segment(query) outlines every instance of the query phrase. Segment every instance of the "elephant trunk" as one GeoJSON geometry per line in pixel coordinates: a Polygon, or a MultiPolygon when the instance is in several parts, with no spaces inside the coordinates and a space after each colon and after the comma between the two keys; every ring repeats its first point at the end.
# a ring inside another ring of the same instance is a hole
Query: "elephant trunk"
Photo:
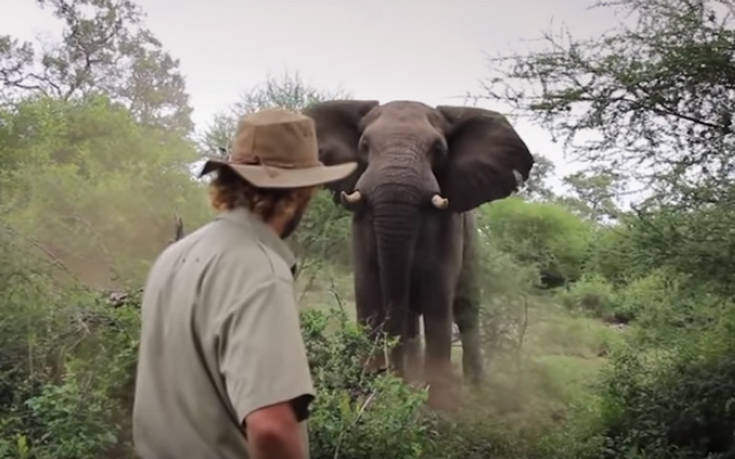
{"type": "Polygon", "coordinates": [[[375,188],[371,197],[374,228],[377,246],[377,253],[383,304],[386,315],[386,330],[391,336],[400,338],[398,344],[392,355],[392,364],[399,373],[403,372],[403,349],[407,335],[409,305],[410,279],[419,221],[419,208],[413,198],[417,195],[412,187],[393,184],[375,188]]]}

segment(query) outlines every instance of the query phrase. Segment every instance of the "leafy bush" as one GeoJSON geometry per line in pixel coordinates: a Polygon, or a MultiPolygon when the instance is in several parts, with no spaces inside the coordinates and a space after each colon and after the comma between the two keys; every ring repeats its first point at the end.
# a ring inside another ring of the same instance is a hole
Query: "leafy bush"
{"type": "MultiPolygon", "coordinates": [[[[16,343],[17,350],[3,363],[2,384],[6,388],[0,409],[0,457],[59,458],[97,457],[132,454],[130,421],[139,324],[139,294],[132,295],[124,305],[114,308],[97,293],[69,288],[50,302],[41,301],[36,321],[27,328],[13,329],[11,324],[23,324],[23,318],[30,319],[34,300],[2,317],[0,334],[7,344],[16,343]],[[32,334],[33,328],[43,332],[32,334]]],[[[309,426],[312,457],[389,457],[395,454],[405,458],[420,457],[428,446],[427,433],[431,423],[422,410],[427,396],[423,389],[411,386],[392,374],[376,374],[365,370],[362,364],[369,356],[388,352],[393,343],[384,339],[371,341],[365,332],[342,311],[334,310],[328,312],[306,309],[302,316],[302,327],[318,396],[313,406],[309,426]]]]}
{"type": "Polygon", "coordinates": [[[311,457],[338,457],[361,458],[388,457],[419,458],[426,447],[426,436],[429,423],[420,411],[426,399],[425,391],[411,386],[389,373],[376,374],[365,370],[362,364],[369,358],[387,352],[392,343],[382,338],[372,342],[365,331],[354,322],[349,320],[345,312],[337,309],[326,312],[308,308],[302,314],[302,328],[318,395],[314,403],[309,424],[311,457]]]}
{"type": "Polygon", "coordinates": [[[735,194],[735,190],[731,190],[722,201],[716,204],[701,206],[695,210],[688,211],[676,209],[662,208],[645,214],[631,222],[629,235],[637,257],[636,263],[642,272],[666,266],[682,273],[687,273],[694,286],[707,285],[709,289],[723,295],[732,295],[735,291],[732,274],[735,270],[735,194]]]}
{"type": "Polygon", "coordinates": [[[633,281],[618,293],[619,308],[635,312],[634,336],[640,346],[665,347],[673,343],[684,342],[716,326],[729,311],[732,306],[732,301],[715,293],[706,285],[697,286],[691,279],[690,275],[678,272],[671,268],[667,267],[652,271],[646,276],[633,281]]]}
{"type": "Polygon", "coordinates": [[[633,278],[645,272],[637,269],[637,259],[628,225],[624,222],[609,226],[600,226],[593,230],[583,268],[585,274],[601,276],[615,287],[623,285],[633,278]]]}
{"type": "Polygon", "coordinates": [[[562,303],[564,305],[571,310],[582,311],[590,314],[596,317],[607,319],[617,319],[626,321],[630,319],[629,317],[618,317],[616,314],[616,296],[612,285],[608,283],[606,279],[600,275],[593,274],[591,275],[584,275],[581,279],[570,286],[568,290],[560,292],[558,296],[562,303]]]}
{"type": "Polygon", "coordinates": [[[600,274],[586,274],[566,290],[558,292],[557,296],[563,305],[574,311],[582,311],[607,321],[627,323],[635,319],[635,323],[639,332],[650,337],[664,335],[669,332],[680,333],[686,329],[697,331],[716,321],[722,309],[722,297],[712,294],[707,288],[693,286],[689,276],[678,272],[668,267],[653,270],[644,276],[631,279],[628,283],[615,286],[600,274]]]}
{"type": "Polygon", "coordinates": [[[429,448],[424,456],[428,459],[440,458],[445,459],[477,459],[500,458],[524,458],[529,445],[517,433],[498,425],[481,416],[471,414],[471,409],[453,417],[433,416],[432,429],[429,436],[429,448]]]}
{"type": "Polygon", "coordinates": [[[102,97],[91,97],[83,100],[65,101],[43,98],[26,100],[10,111],[0,111],[0,165],[7,165],[0,174],[0,214],[6,222],[24,234],[30,236],[89,285],[104,287],[124,285],[133,288],[141,282],[149,262],[173,235],[174,213],[181,216],[187,228],[195,227],[209,217],[206,192],[191,176],[189,164],[198,158],[192,143],[178,134],[137,123],[130,112],[102,97]]]}
{"type": "Polygon", "coordinates": [[[735,455],[735,342],[735,315],[731,313],[715,330],[690,339],[665,351],[644,352],[632,347],[614,356],[612,369],[607,372],[603,394],[605,398],[603,416],[609,452],[601,457],[619,457],[634,454],[638,457],[663,458],[689,458],[693,457],[726,458],[735,455]]]}
{"type": "Polygon", "coordinates": [[[476,297],[479,301],[480,313],[480,327],[483,344],[490,355],[500,352],[515,352],[523,339],[530,297],[538,283],[540,275],[537,268],[532,265],[521,265],[512,255],[500,251],[495,245],[491,235],[481,233],[478,242],[478,256],[474,267],[477,271],[476,297]]]}
{"type": "Polygon", "coordinates": [[[0,457],[68,458],[98,457],[116,449],[127,450],[129,441],[128,419],[137,345],[138,312],[126,307],[112,308],[98,293],[67,287],[52,296],[36,296],[35,300],[7,312],[1,323],[0,336],[10,343],[7,363],[3,361],[2,385],[8,389],[0,407],[0,457]],[[29,326],[14,327],[10,324],[29,326]]]}
{"type": "Polygon", "coordinates": [[[327,260],[332,264],[342,267],[350,266],[351,214],[342,206],[334,202],[330,191],[321,188],[314,196],[307,209],[302,221],[290,240],[295,252],[307,267],[319,267],[327,260]]]}
{"type": "Polygon", "coordinates": [[[511,255],[523,265],[536,265],[543,276],[544,284],[552,286],[575,280],[580,276],[591,234],[591,225],[573,214],[560,205],[545,203],[526,203],[516,196],[493,202],[480,208],[479,216],[480,228],[487,233],[498,249],[511,255]]]}
{"type": "Polygon", "coordinates": [[[551,356],[578,357],[588,359],[605,356],[617,345],[623,340],[620,331],[597,320],[585,317],[565,317],[560,313],[558,319],[549,319],[536,326],[535,337],[535,344],[543,348],[545,353],[551,356]]]}

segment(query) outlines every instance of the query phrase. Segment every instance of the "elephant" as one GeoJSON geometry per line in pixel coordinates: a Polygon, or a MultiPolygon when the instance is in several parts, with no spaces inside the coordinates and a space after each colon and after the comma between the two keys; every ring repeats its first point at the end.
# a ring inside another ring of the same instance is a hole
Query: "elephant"
{"type": "Polygon", "coordinates": [[[320,161],[328,165],[356,161],[358,166],[353,174],[329,185],[334,201],[352,211],[353,277],[357,320],[374,333],[380,329],[399,340],[389,357],[389,366],[402,376],[419,360],[419,320],[423,317],[425,348],[422,371],[429,388],[430,404],[446,387],[447,375],[451,375],[452,324],[458,325],[462,347],[462,370],[465,380],[480,383],[485,375],[479,332],[479,311],[474,264],[476,223],[473,210],[481,204],[509,196],[528,178],[534,160],[526,145],[503,115],[487,109],[457,106],[430,106],[420,102],[399,100],[381,104],[376,100],[348,100],[319,101],[301,110],[314,121],[320,161]]]}

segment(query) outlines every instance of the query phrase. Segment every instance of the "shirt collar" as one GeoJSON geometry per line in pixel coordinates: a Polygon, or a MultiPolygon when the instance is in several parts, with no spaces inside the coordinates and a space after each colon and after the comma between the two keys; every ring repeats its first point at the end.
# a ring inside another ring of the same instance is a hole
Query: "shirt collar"
{"type": "Polygon", "coordinates": [[[237,207],[237,208],[226,210],[217,215],[216,219],[228,220],[238,224],[252,229],[259,240],[277,253],[285,262],[294,274],[296,267],[296,258],[291,250],[275,231],[260,218],[244,207],[237,207]]]}

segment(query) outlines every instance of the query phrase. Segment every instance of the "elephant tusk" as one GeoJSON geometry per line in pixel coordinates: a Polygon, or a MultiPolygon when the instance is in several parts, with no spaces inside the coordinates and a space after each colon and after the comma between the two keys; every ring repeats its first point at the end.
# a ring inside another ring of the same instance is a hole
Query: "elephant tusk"
{"type": "Polygon", "coordinates": [[[444,198],[438,194],[434,194],[431,200],[432,204],[438,209],[445,209],[448,207],[449,203],[448,199],[444,198]]]}
{"type": "Polygon", "coordinates": [[[512,171],[513,174],[518,188],[522,187],[523,183],[524,183],[522,174],[514,168],[512,171]]]}
{"type": "Polygon", "coordinates": [[[349,194],[348,194],[343,191],[341,193],[341,199],[344,205],[352,205],[356,204],[362,200],[362,194],[357,190],[349,194]]]}

